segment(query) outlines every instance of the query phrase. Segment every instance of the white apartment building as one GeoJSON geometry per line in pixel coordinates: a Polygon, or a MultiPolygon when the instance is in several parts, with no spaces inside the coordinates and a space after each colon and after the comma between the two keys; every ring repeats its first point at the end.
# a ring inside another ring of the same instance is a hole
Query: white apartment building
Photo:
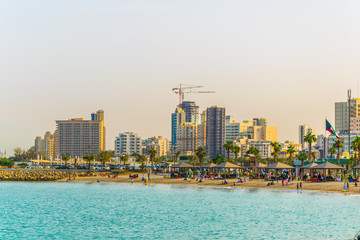
{"type": "Polygon", "coordinates": [[[141,139],[138,135],[137,133],[129,132],[124,132],[126,133],[120,133],[119,136],[120,137],[116,137],[115,144],[115,150],[116,156],[125,155],[130,155],[136,153],[140,154],[141,152],[141,139]]]}

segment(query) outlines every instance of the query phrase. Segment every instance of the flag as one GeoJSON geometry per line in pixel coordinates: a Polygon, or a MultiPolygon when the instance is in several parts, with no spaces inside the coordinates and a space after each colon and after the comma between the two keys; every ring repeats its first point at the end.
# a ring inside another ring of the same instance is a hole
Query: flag
{"type": "Polygon", "coordinates": [[[326,131],[328,131],[335,136],[336,136],[336,138],[340,139],[340,138],[333,127],[332,126],[329,122],[330,121],[326,120],[326,131]]]}

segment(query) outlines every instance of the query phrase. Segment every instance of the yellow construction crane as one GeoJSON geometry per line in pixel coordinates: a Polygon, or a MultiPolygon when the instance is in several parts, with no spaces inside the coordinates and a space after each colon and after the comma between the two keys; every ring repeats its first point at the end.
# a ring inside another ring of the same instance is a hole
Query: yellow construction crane
{"type": "Polygon", "coordinates": [[[205,86],[193,86],[182,84],[179,85],[179,86],[172,89],[172,91],[179,95],[179,106],[181,106],[181,104],[184,100],[184,94],[195,93],[216,93],[213,91],[195,91],[189,90],[187,89],[202,88],[205,86]]]}

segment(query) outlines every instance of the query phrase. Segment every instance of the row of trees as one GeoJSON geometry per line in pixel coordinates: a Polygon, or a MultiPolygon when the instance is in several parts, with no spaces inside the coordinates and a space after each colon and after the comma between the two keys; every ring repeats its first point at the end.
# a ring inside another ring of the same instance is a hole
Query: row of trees
{"type": "Polygon", "coordinates": [[[38,157],[42,159],[46,159],[46,154],[42,151],[35,151],[35,149],[36,148],[32,147],[26,150],[19,147],[17,147],[13,150],[14,152],[14,161],[26,161],[37,158],[38,157]]]}

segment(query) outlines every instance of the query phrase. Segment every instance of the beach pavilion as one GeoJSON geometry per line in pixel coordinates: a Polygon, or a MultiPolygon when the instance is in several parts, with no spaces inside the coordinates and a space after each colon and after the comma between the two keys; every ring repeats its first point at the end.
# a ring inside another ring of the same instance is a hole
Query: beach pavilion
{"type": "Polygon", "coordinates": [[[326,163],[323,163],[319,165],[312,167],[312,169],[322,169],[324,172],[325,178],[325,180],[326,182],[327,170],[333,170],[331,169],[340,170],[344,169],[344,167],[340,166],[334,164],[329,162],[324,162],[326,163]]]}
{"type": "Polygon", "coordinates": [[[319,164],[313,163],[309,163],[311,164],[308,164],[304,166],[303,166],[299,169],[301,169],[300,175],[304,175],[305,174],[305,170],[308,169],[310,169],[310,177],[312,174],[312,168],[318,165],[319,164]]]}
{"type": "Polygon", "coordinates": [[[257,163],[254,168],[255,168],[255,173],[258,174],[259,173],[259,169],[262,169],[266,167],[268,165],[266,165],[262,163],[257,163]]]}
{"type": "Polygon", "coordinates": [[[355,170],[355,178],[357,178],[357,170],[360,169],[360,165],[358,165],[351,168],[355,170]]]}
{"type": "Polygon", "coordinates": [[[212,171],[213,173],[213,168],[217,167],[215,166],[217,165],[213,163],[209,163],[205,165],[200,168],[207,169],[209,169],[211,173],[212,171]]]}
{"type": "Polygon", "coordinates": [[[230,169],[240,169],[241,167],[232,163],[228,162],[223,162],[225,163],[221,163],[213,167],[213,168],[217,168],[219,173],[219,177],[220,177],[220,173],[222,168],[224,168],[228,169],[228,174],[230,173],[230,169]]]}
{"type": "Polygon", "coordinates": [[[291,169],[295,168],[291,166],[280,162],[275,162],[277,163],[274,163],[264,167],[264,169],[272,169],[276,170],[276,175],[278,175],[278,170],[287,169],[291,169]]]}
{"type": "Polygon", "coordinates": [[[196,167],[190,164],[186,163],[182,162],[184,163],[179,163],[171,166],[171,168],[176,168],[180,169],[185,168],[194,168],[196,167]]]}

